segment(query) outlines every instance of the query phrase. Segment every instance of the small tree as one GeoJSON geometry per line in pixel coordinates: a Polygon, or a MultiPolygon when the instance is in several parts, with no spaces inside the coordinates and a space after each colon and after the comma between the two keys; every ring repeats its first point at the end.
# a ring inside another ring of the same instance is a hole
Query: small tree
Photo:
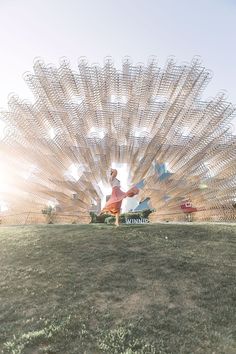
{"type": "Polygon", "coordinates": [[[42,215],[43,213],[46,217],[47,223],[49,224],[53,224],[53,222],[55,217],[56,211],[55,213],[55,208],[52,207],[52,206],[48,206],[43,209],[42,210],[42,215]]]}
{"type": "Polygon", "coordinates": [[[96,223],[97,221],[96,222],[97,216],[95,212],[90,212],[90,215],[91,219],[90,223],[96,223]]]}

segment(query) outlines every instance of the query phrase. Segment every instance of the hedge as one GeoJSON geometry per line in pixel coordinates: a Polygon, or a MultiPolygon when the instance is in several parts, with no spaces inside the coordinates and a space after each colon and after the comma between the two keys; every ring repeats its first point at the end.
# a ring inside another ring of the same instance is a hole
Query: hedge
{"type": "MultiPolygon", "coordinates": [[[[153,209],[146,209],[144,210],[135,212],[131,212],[123,213],[120,215],[119,220],[121,223],[125,223],[126,221],[126,219],[139,219],[143,218],[148,219],[149,215],[155,210],[153,209]]],[[[96,213],[92,212],[90,212],[90,215],[91,219],[90,223],[104,223],[111,224],[115,222],[115,218],[113,215],[107,214],[97,215],[96,213]]]]}

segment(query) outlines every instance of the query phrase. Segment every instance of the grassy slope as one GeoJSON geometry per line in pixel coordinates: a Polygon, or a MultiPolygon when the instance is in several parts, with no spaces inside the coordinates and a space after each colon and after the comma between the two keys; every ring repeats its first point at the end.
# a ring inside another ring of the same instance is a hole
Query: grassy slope
{"type": "Polygon", "coordinates": [[[91,354],[100,353],[118,354],[147,353],[223,353],[232,354],[236,352],[235,326],[236,322],[235,262],[233,263],[236,247],[236,226],[224,225],[185,225],[160,224],[123,226],[118,229],[103,225],[55,225],[16,227],[0,227],[0,352],[5,353],[60,353],[64,354],[83,353],[91,354]]]}

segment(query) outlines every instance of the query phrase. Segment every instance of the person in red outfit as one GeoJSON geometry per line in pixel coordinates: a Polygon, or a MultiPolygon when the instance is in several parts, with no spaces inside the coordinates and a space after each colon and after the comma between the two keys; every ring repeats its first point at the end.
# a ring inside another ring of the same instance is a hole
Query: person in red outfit
{"type": "Polygon", "coordinates": [[[119,218],[122,202],[123,199],[127,197],[132,197],[138,194],[139,193],[139,189],[135,186],[134,186],[126,192],[123,192],[120,188],[120,181],[116,178],[117,176],[117,170],[115,169],[111,169],[110,178],[110,183],[112,188],[112,192],[111,196],[100,213],[109,213],[113,215],[115,215],[116,219],[115,225],[119,227],[119,218]]]}

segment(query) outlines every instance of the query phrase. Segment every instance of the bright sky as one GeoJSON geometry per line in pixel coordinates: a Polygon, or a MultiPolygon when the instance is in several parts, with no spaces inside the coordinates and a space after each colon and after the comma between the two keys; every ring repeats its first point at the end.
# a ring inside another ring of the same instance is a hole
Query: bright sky
{"type": "Polygon", "coordinates": [[[76,68],[78,56],[86,56],[90,63],[98,62],[102,65],[104,57],[108,55],[113,57],[116,65],[120,65],[123,57],[128,55],[132,58],[134,63],[141,62],[146,62],[150,55],[157,55],[162,66],[169,55],[174,55],[179,63],[190,60],[195,55],[201,55],[204,66],[214,71],[214,76],[206,92],[207,97],[213,96],[222,89],[226,90],[230,101],[236,104],[236,92],[235,88],[236,76],[236,0],[96,0],[0,0],[0,40],[1,44],[0,65],[0,107],[6,108],[8,94],[15,91],[21,98],[30,97],[28,89],[22,78],[22,74],[26,71],[32,71],[32,65],[35,57],[42,57],[46,63],[58,64],[59,58],[65,56],[70,59],[72,66],[76,68]]]}
{"type": "Polygon", "coordinates": [[[147,62],[149,55],[157,55],[160,65],[164,65],[168,56],[174,55],[179,63],[191,60],[194,55],[201,55],[204,66],[213,71],[214,76],[205,93],[206,97],[213,96],[223,89],[227,91],[229,101],[236,104],[236,91],[235,87],[236,77],[236,0],[66,0],[0,0],[0,107],[6,110],[8,93],[15,92],[22,98],[31,98],[30,92],[21,76],[27,71],[32,71],[33,60],[37,57],[43,58],[46,63],[58,64],[59,58],[66,56],[71,62],[72,67],[76,69],[77,61],[80,56],[86,56],[91,64],[95,62],[102,64],[105,56],[112,56],[116,65],[120,66],[124,56],[128,55],[132,58],[134,63],[147,62]]]}

